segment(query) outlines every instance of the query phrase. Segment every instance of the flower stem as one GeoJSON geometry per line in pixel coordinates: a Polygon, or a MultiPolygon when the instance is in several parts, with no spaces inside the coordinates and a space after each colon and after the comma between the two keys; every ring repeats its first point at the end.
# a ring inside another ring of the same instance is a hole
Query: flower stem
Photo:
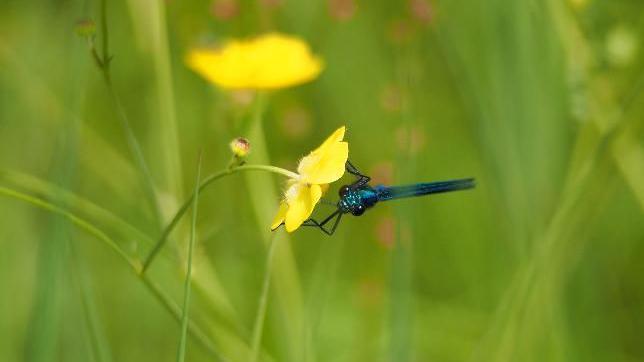
{"type": "MultiPolygon", "coordinates": [[[[234,174],[238,172],[247,171],[264,171],[282,175],[291,178],[298,178],[299,174],[278,167],[267,165],[244,165],[242,166],[234,167],[225,169],[210,175],[202,181],[198,188],[199,193],[202,191],[208,186],[214,182],[226,176],[234,174]]],[[[193,193],[182,205],[175,214],[170,222],[163,231],[157,242],[146,258],[142,268],[141,273],[145,273],[155,258],[167,241],[169,235],[174,229],[189,207],[196,193],[193,193]]]]}
{"type": "Polygon", "coordinates": [[[110,98],[125,136],[129,150],[142,177],[144,191],[152,209],[157,228],[161,229],[161,221],[160,206],[157,199],[155,189],[154,182],[144,157],[140,143],[136,137],[120,99],[115,89],[111,78],[110,67],[111,56],[109,54],[109,38],[107,20],[107,9],[106,0],[101,0],[101,18],[102,54],[99,55],[92,40],[90,45],[92,54],[101,72],[110,98]]]}

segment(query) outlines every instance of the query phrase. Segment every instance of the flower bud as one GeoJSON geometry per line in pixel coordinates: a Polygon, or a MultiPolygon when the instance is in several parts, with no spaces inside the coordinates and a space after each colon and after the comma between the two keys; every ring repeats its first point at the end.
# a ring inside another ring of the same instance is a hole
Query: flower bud
{"type": "Polygon", "coordinates": [[[240,158],[244,158],[250,151],[250,142],[246,139],[242,137],[238,137],[231,141],[229,145],[231,150],[235,157],[240,158]]]}
{"type": "Polygon", "coordinates": [[[94,36],[96,32],[96,25],[94,21],[90,19],[84,19],[77,22],[75,27],[75,31],[77,35],[84,38],[94,36]]]}

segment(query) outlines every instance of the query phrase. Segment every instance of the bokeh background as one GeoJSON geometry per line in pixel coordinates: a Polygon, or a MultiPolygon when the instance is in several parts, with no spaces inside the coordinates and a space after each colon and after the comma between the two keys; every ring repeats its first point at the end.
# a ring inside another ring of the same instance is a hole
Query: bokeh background
{"type": "MultiPolygon", "coordinates": [[[[188,339],[188,361],[247,361],[267,263],[267,244],[277,242],[260,361],[644,361],[644,66],[644,3],[640,0],[442,0],[376,1],[215,0],[187,1],[125,0],[107,2],[107,12],[113,84],[141,144],[156,187],[163,224],[193,189],[198,151],[204,150],[204,175],[224,168],[230,157],[228,143],[251,112],[254,92],[224,92],[186,68],[182,58],[191,47],[275,30],[300,36],[325,60],[326,68],[317,81],[270,93],[263,123],[271,163],[294,170],[298,160],[340,125],[347,125],[351,160],[379,183],[407,183],[473,176],[479,182],[476,190],[381,204],[360,218],[346,217],[333,238],[311,229],[271,234],[267,227],[276,209],[283,179],[271,174],[233,175],[205,190],[200,200],[191,316],[202,337],[188,339]]],[[[102,39],[99,1],[1,1],[0,9],[0,361],[173,361],[179,340],[179,325],[170,310],[177,312],[182,296],[189,217],[176,231],[144,282],[114,250],[64,217],[43,208],[43,202],[88,221],[134,258],[143,258],[160,233],[160,223],[146,201],[144,186],[100,73],[89,54],[87,43],[73,32],[77,21],[88,17],[98,22],[97,41],[102,39]],[[164,307],[155,290],[173,302],[164,307]]]]}

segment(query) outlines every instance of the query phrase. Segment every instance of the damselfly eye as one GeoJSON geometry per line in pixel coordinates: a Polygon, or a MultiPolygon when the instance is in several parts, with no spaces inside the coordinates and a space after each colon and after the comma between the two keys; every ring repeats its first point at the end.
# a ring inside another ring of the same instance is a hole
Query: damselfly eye
{"type": "Polygon", "coordinates": [[[352,215],[357,216],[358,216],[362,215],[365,211],[365,207],[361,205],[359,205],[355,207],[351,210],[352,215]]]}
{"type": "Polygon", "coordinates": [[[339,190],[338,192],[340,197],[344,197],[349,190],[349,186],[347,185],[343,185],[339,190]]]}

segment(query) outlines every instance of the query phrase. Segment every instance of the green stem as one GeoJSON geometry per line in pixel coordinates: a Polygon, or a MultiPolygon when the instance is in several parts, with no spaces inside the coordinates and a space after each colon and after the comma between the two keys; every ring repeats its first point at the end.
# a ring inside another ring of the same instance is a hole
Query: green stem
{"type": "Polygon", "coordinates": [[[177,356],[177,362],[183,362],[185,359],[185,355],[189,314],[191,290],[192,266],[193,254],[196,236],[196,224],[198,212],[199,189],[201,173],[202,154],[200,152],[199,156],[197,170],[197,174],[194,189],[192,207],[192,217],[189,242],[188,251],[187,266],[186,277],[184,287],[183,311],[181,321],[181,334],[177,356]]]}
{"type": "MultiPolygon", "coordinates": [[[[225,169],[210,175],[203,180],[197,190],[201,191],[214,182],[226,176],[234,174],[243,171],[263,171],[283,175],[290,178],[299,178],[299,175],[293,172],[278,167],[266,165],[246,165],[225,169]]],[[[174,229],[181,218],[186,212],[195,196],[194,192],[182,205],[176,213],[168,225],[163,231],[160,237],[146,258],[142,268],[141,273],[145,273],[155,258],[161,250],[167,241],[169,235],[174,229]]]]}
{"type": "MultiPolygon", "coordinates": [[[[181,313],[177,305],[155,284],[148,278],[140,272],[140,262],[132,258],[125,253],[111,237],[89,222],[68,211],[39,198],[5,187],[0,186],[0,194],[23,201],[45,210],[62,216],[66,218],[73,224],[103,242],[111,248],[116,251],[117,254],[123,258],[152,294],[177,321],[181,321],[181,313]]],[[[217,351],[214,345],[200,328],[190,321],[188,328],[190,335],[198,341],[207,351],[221,360],[226,360],[217,351]]]]}
{"type": "Polygon", "coordinates": [[[256,318],[254,325],[251,344],[251,355],[250,362],[256,362],[259,356],[261,342],[264,322],[266,313],[268,297],[268,293],[270,285],[270,281],[274,251],[278,240],[273,239],[270,243],[269,249],[267,255],[267,259],[264,278],[256,318]]]}
{"type": "MultiPolygon", "coordinates": [[[[143,179],[143,187],[154,216],[157,228],[161,229],[161,220],[160,207],[156,193],[153,179],[144,157],[140,143],[136,137],[133,130],[124,108],[118,95],[114,88],[110,71],[110,60],[109,49],[106,0],[101,0],[101,7],[102,52],[102,59],[97,59],[97,63],[103,75],[104,81],[110,98],[116,111],[118,120],[125,135],[129,150],[134,158],[135,163],[143,179]]],[[[98,57],[96,50],[92,45],[92,53],[95,59],[98,57]]]]}
{"type": "Polygon", "coordinates": [[[106,77],[109,77],[109,64],[110,60],[109,49],[109,39],[107,21],[107,9],[106,0],[101,0],[101,8],[100,10],[101,14],[102,50],[102,61],[100,62],[104,71],[106,77]]]}

